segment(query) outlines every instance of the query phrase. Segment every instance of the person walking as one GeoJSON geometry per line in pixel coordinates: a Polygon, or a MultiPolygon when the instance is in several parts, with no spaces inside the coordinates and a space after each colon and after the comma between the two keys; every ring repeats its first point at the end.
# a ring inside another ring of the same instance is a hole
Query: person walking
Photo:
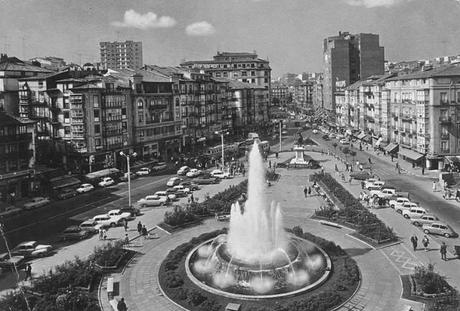
{"type": "Polygon", "coordinates": [[[365,185],[365,182],[363,181],[361,181],[361,189],[364,189],[365,185]]]}
{"type": "Polygon", "coordinates": [[[192,192],[190,199],[191,203],[195,202],[194,201],[194,196],[192,192]]]}
{"type": "Polygon", "coordinates": [[[128,230],[128,222],[125,218],[123,221],[123,226],[126,233],[128,230]]]}
{"type": "Polygon", "coordinates": [[[129,245],[130,243],[129,237],[127,232],[126,234],[125,232],[125,236],[124,241],[125,245],[129,245]]]}
{"type": "Polygon", "coordinates": [[[142,224],[140,220],[137,225],[137,230],[140,236],[142,233],[142,224]]]}
{"type": "Polygon", "coordinates": [[[144,240],[146,240],[148,236],[148,232],[146,227],[147,226],[143,225],[142,230],[142,235],[144,238],[144,240]]]}
{"type": "Polygon", "coordinates": [[[103,240],[106,240],[107,238],[107,230],[105,229],[103,229],[102,233],[103,231],[103,240]]]}
{"type": "Polygon", "coordinates": [[[123,297],[118,301],[117,306],[117,311],[127,311],[127,307],[123,297]]]}
{"type": "Polygon", "coordinates": [[[424,247],[425,251],[428,251],[429,240],[427,236],[425,235],[423,239],[422,238],[422,243],[424,247]]]}
{"type": "Polygon", "coordinates": [[[102,240],[104,235],[103,230],[101,227],[99,230],[99,240],[102,240]]]}
{"type": "Polygon", "coordinates": [[[308,195],[308,189],[306,185],[304,188],[304,195],[306,199],[308,195]]]}
{"type": "Polygon", "coordinates": [[[372,164],[371,158],[369,156],[368,160],[369,164],[372,164]]]}
{"type": "Polygon", "coordinates": [[[437,184],[436,181],[433,181],[432,188],[433,192],[436,192],[437,188],[437,184]]]}
{"type": "Polygon", "coordinates": [[[310,186],[308,186],[308,191],[307,189],[308,195],[309,196],[311,196],[311,191],[312,191],[310,186]]]}
{"type": "Polygon", "coordinates": [[[397,172],[399,168],[399,164],[397,161],[395,165],[395,169],[397,172]]]}
{"type": "Polygon", "coordinates": [[[425,172],[425,167],[422,166],[421,170],[422,174],[423,176],[425,172]]]}
{"type": "Polygon", "coordinates": [[[441,257],[442,260],[446,261],[447,259],[446,255],[447,253],[447,245],[444,243],[446,242],[442,242],[440,249],[441,257]]]}
{"type": "Polygon", "coordinates": [[[416,235],[415,234],[410,238],[412,239],[410,239],[413,246],[413,250],[416,251],[417,249],[418,239],[416,235]]]}
{"type": "Polygon", "coordinates": [[[28,263],[25,268],[25,278],[24,280],[26,281],[32,278],[32,273],[31,275],[32,268],[30,264],[31,263],[28,263]]]}

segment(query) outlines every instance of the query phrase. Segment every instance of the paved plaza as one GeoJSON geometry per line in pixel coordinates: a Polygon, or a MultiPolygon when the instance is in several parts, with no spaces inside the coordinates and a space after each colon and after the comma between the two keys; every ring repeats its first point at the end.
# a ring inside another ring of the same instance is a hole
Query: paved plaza
{"type": "MultiPolygon", "coordinates": [[[[362,276],[362,283],[355,296],[342,306],[339,310],[400,310],[409,305],[415,310],[423,310],[422,304],[401,298],[402,290],[400,275],[412,273],[415,266],[422,264],[435,263],[436,271],[445,276],[452,285],[458,288],[460,280],[460,271],[457,261],[453,260],[445,262],[441,261],[438,253],[439,245],[436,238],[432,238],[432,251],[428,252],[419,251],[413,252],[407,239],[417,228],[407,225],[407,220],[389,209],[372,210],[388,225],[392,226],[402,239],[400,243],[380,248],[375,248],[351,236],[352,230],[345,228],[336,228],[323,225],[319,222],[310,218],[316,208],[325,203],[318,196],[304,197],[303,188],[308,182],[308,177],[312,170],[278,169],[282,179],[267,188],[267,202],[275,200],[281,203],[284,214],[285,227],[300,226],[307,231],[335,242],[348,252],[358,263],[362,276]]],[[[133,246],[140,253],[126,268],[121,275],[116,276],[120,279],[120,296],[125,297],[130,310],[181,310],[181,308],[164,297],[158,286],[157,277],[159,268],[168,251],[202,233],[221,228],[228,224],[209,219],[199,226],[188,228],[173,234],[169,234],[158,229],[154,229],[160,238],[143,241],[133,240],[133,246]]],[[[326,172],[332,172],[336,161],[332,156],[310,151],[309,155],[320,161],[326,172]]],[[[224,183],[205,189],[198,196],[208,193],[212,196],[229,185],[224,183]]],[[[355,181],[350,184],[344,183],[345,187],[356,196],[360,190],[360,183],[355,181]]],[[[271,161],[282,161],[293,156],[293,152],[282,152],[278,160],[270,156],[271,161]]],[[[230,183],[237,183],[242,179],[233,179],[230,183]]],[[[148,224],[154,227],[154,220],[148,224]]],[[[103,304],[108,308],[108,300],[103,304]]]]}

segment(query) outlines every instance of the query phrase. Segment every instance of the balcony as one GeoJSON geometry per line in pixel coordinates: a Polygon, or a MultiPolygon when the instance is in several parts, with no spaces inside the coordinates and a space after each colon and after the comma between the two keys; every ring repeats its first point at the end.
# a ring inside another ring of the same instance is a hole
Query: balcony
{"type": "Polygon", "coordinates": [[[447,133],[448,134],[444,133],[446,134],[441,134],[440,136],[441,140],[448,140],[450,137],[451,136],[447,133]]]}
{"type": "Polygon", "coordinates": [[[402,117],[401,115],[401,120],[404,122],[412,122],[413,119],[411,115],[403,115],[402,117]]]}
{"type": "Polygon", "coordinates": [[[166,110],[167,110],[168,106],[165,104],[154,104],[156,105],[152,105],[147,108],[151,111],[166,110]]]}
{"type": "Polygon", "coordinates": [[[24,141],[31,141],[32,139],[32,133],[25,133],[21,134],[13,135],[8,135],[0,136],[0,143],[13,143],[24,141]]]}
{"type": "Polygon", "coordinates": [[[440,116],[439,118],[439,122],[442,124],[448,124],[452,122],[452,118],[449,116],[440,116]]]}
{"type": "Polygon", "coordinates": [[[118,136],[122,135],[123,131],[122,129],[116,129],[112,130],[104,130],[104,135],[107,136],[118,136]]]}

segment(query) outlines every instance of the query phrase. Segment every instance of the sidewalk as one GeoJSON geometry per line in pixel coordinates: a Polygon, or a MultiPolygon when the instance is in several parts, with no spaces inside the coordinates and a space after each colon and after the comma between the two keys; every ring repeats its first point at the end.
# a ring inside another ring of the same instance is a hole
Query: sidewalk
{"type": "MultiPolygon", "coordinates": [[[[411,271],[416,264],[416,261],[425,265],[429,263],[435,264],[435,270],[442,275],[447,277],[450,284],[460,290],[460,264],[458,260],[454,260],[452,253],[453,248],[453,244],[460,244],[457,239],[450,239],[448,245],[451,253],[448,257],[453,259],[445,261],[441,260],[439,252],[440,246],[440,242],[437,237],[430,235],[429,238],[431,240],[429,253],[421,250],[413,252],[412,245],[409,239],[412,234],[419,236],[419,241],[424,235],[420,228],[415,227],[400,215],[388,208],[386,209],[374,209],[370,210],[389,226],[393,228],[398,235],[402,238],[403,250],[398,250],[393,253],[393,260],[391,257],[391,250],[387,254],[389,258],[396,266],[400,272],[404,272],[411,271]],[[397,253],[403,251],[406,253],[399,256],[408,259],[413,258],[412,263],[405,266],[398,264],[398,259],[400,262],[402,258],[398,258],[397,253]]],[[[362,190],[359,181],[352,181],[352,183],[342,182],[334,173],[334,165],[336,160],[330,156],[322,156],[329,160],[322,163],[323,167],[325,168],[325,172],[329,173],[349,191],[356,197],[359,197],[359,194],[362,190]]],[[[431,183],[427,183],[427,191],[431,192],[431,183]]],[[[394,251],[395,247],[388,248],[394,251]]],[[[315,154],[309,154],[314,158],[315,154]]]]}

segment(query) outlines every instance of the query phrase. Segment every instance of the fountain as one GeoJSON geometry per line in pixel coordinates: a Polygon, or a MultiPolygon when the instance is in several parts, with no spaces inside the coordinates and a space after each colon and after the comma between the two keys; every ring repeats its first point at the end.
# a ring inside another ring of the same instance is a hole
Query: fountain
{"type": "Polygon", "coordinates": [[[195,247],[188,255],[186,261],[186,270],[189,277],[195,284],[208,291],[221,295],[234,298],[245,299],[274,298],[291,295],[315,288],[325,281],[330,273],[331,263],[330,259],[324,251],[311,242],[288,234],[283,227],[282,211],[280,205],[274,202],[267,204],[265,197],[265,166],[255,141],[249,156],[248,200],[243,203],[232,204],[229,230],[228,234],[220,235],[195,247]]]}

